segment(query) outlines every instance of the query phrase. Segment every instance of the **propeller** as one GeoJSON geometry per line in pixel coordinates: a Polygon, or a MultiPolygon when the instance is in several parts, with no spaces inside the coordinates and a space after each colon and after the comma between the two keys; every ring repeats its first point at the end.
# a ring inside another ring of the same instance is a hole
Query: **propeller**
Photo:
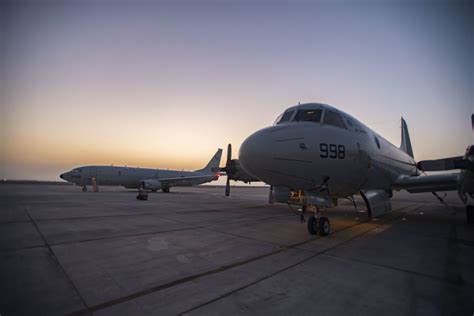
{"type": "Polygon", "coordinates": [[[236,159],[232,159],[232,145],[228,143],[227,150],[227,157],[225,166],[220,168],[219,167],[220,171],[225,172],[227,177],[226,182],[225,191],[225,195],[228,196],[230,195],[230,180],[241,180],[238,173],[238,160],[236,159]]]}
{"type": "Polygon", "coordinates": [[[241,181],[245,183],[249,183],[255,181],[261,181],[246,173],[240,166],[239,159],[232,159],[232,145],[228,143],[227,150],[227,156],[226,163],[224,167],[216,168],[221,172],[225,172],[227,177],[226,182],[225,191],[225,195],[228,196],[230,195],[230,180],[241,181]]]}
{"type": "Polygon", "coordinates": [[[228,196],[230,195],[230,179],[232,175],[236,170],[235,165],[232,161],[232,145],[228,143],[227,150],[227,156],[226,163],[225,167],[221,168],[221,171],[225,171],[227,176],[225,190],[225,195],[228,196]]]}

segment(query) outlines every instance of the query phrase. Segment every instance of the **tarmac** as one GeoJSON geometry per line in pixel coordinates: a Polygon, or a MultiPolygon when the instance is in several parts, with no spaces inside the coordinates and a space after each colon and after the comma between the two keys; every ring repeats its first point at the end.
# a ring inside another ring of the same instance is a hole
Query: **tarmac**
{"type": "Polygon", "coordinates": [[[136,191],[119,188],[100,187],[100,192],[82,192],[80,187],[68,185],[0,184],[0,316],[31,314],[60,315],[74,314],[115,315],[220,315],[243,314],[298,315],[474,315],[474,227],[466,224],[465,209],[455,193],[446,196],[447,208],[430,194],[395,193],[392,201],[393,211],[379,219],[369,220],[361,199],[357,198],[357,211],[350,201],[342,200],[338,207],[324,212],[331,221],[332,233],[326,237],[309,235],[305,224],[301,224],[298,210],[281,204],[268,205],[268,188],[233,187],[230,197],[224,197],[224,188],[209,186],[172,188],[170,193],[150,193],[148,201],[136,201],[136,191]]]}

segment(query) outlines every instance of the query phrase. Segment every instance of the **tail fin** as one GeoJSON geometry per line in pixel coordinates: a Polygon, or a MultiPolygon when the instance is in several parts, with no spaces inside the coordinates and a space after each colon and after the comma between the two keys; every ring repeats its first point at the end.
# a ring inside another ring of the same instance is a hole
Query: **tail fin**
{"type": "Polygon", "coordinates": [[[406,153],[413,158],[414,158],[412,147],[409,134],[408,129],[406,122],[402,116],[401,121],[401,144],[400,149],[406,153]]]}
{"type": "Polygon", "coordinates": [[[204,168],[195,171],[197,172],[208,173],[212,173],[214,169],[219,167],[219,165],[221,158],[222,153],[222,149],[218,149],[214,156],[212,158],[204,168]]]}

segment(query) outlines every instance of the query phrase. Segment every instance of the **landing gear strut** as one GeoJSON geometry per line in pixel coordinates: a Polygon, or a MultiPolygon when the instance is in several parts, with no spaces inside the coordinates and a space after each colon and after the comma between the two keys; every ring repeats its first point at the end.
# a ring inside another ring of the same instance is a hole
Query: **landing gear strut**
{"type": "Polygon", "coordinates": [[[466,209],[467,223],[472,225],[473,223],[474,225],[474,205],[470,205],[466,206],[466,209]]]}
{"type": "MultiPolygon", "coordinates": [[[[319,233],[320,236],[325,236],[329,235],[330,231],[330,222],[328,218],[326,217],[321,217],[320,214],[320,208],[316,206],[317,207],[312,207],[316,209],[315,211],[315,215],[312,215],[309,219],[307,225],[308,232],[313,235],[315,235],[319,233]]],[[[305,206],[304,209],[306,208],[305,206]]]]}
{"type": "Polygon", "coordinates": [[[86,192],[87,191],[87,187],[85,186],[83,186],[82,189],[83,192],[86,192]]]}

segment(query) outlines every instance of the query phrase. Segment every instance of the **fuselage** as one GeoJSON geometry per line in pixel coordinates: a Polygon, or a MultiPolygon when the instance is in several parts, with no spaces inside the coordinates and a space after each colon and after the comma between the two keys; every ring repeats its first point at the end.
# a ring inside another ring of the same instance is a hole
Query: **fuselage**
{"type": "Polygon", "coordinates": [[[314,103],[291,106],[277,119],[274,125],[260,130],[249,136],[241,145],[239,159],[242,166],[249,174],[273,186],[283,186],[295,190],[313,190],[326,183],[333,197],[343,197],[355,194],[362,190],[380,189],[391,190],[394,182],[402,175],[416,175],[418,172],[415,161],[412,157],[389,142],[381,136],[353,117],[329,105],[314,103]]]}
{"type": "Polygon", "coordinates": [[[202,176],[199,180],[194,179],[187,182],[183,181],[178,185],[195,185],[207,182],[215,179],[215,175],[201,172],[184,171],[142,168],[111,166],[82,166],[60,175],[61,178],[77,185],[83,186],[88,185],[92,185],[92,179],[95,179],[98,185],[119,185],[128,188],[139,188],[144,180],[155,179],[161,179],[193,177],[202,176]],[[206,181],[205,177],[209,177],[209,180],[206,181]]]}

